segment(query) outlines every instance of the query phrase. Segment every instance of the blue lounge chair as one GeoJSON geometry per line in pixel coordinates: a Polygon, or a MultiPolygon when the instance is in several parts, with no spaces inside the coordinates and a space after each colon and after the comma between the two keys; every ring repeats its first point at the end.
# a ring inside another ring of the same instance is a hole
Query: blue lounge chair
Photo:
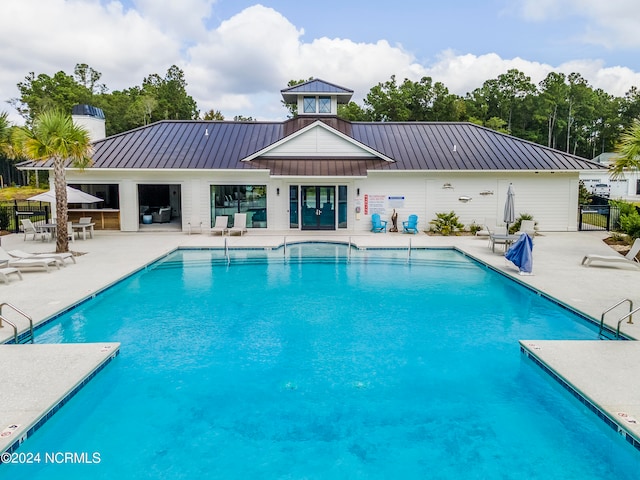
{"type": "Polygon", "coordinates": [[[418,216],[413,214],[408,216],[408,220],[402,222],[403,226],[403,233],[410,233],[417,234],[418,232],[418,225],[417,227],[418,220],[418,216]]]}
{"type": "Polygon", "coordinates": [[[381,232],[385,232],[386,234],[387,224],[389,222],[381,220],[380,215],[376,213],[374,213],[371,218],[372,222],[372,227],[371,231],[377,233],[381,232]]]}

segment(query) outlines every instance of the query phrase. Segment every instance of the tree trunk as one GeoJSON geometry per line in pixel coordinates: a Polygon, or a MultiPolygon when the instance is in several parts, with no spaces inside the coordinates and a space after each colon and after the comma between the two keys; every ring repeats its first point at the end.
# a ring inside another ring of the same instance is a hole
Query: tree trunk
{"type": "Polygon", "coordinates": [[[68,252],[68,233],[67,223],[68,219],[67,196],[64,163],[64,159],[56,156],[53,163],[54,183],[56,199],[57,236],[56,241],[56,253],[61,253],[68,252]]]}

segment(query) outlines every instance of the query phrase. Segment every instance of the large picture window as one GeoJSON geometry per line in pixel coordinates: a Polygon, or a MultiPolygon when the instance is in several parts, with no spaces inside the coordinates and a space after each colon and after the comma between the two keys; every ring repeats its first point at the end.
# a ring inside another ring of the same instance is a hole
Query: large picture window
{"type": "Polygon", "coordinates": [[[267,228],[267,212],[266,185],[211,185],[211,221],[213,226],[216,216],[228,216],[228,225],[232,226],[234,222],[234,217],[236,213],[247,213],[247,228],[267,228]]]}

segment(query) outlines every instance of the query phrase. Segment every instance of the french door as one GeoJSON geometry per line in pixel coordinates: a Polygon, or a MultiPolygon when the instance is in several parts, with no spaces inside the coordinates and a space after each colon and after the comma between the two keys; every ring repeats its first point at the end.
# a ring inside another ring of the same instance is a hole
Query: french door
{"type": "Polygon", "coordinates": [[[336,230],[336,186],[301,186],[300,197],[301,230],[336,230]]]}

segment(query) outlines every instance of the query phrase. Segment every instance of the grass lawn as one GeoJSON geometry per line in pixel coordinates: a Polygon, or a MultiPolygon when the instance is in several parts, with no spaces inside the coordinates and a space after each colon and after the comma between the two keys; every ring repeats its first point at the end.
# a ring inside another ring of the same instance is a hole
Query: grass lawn
{"type": "Polygon", "coordinates": [[[48,191],[48,188],[38,188],[26,186],[21,187],[7,187],[0,189],[0,202],[5,202],[17,200],[25,200],[28,198],[43,192],[48,191]]]}

